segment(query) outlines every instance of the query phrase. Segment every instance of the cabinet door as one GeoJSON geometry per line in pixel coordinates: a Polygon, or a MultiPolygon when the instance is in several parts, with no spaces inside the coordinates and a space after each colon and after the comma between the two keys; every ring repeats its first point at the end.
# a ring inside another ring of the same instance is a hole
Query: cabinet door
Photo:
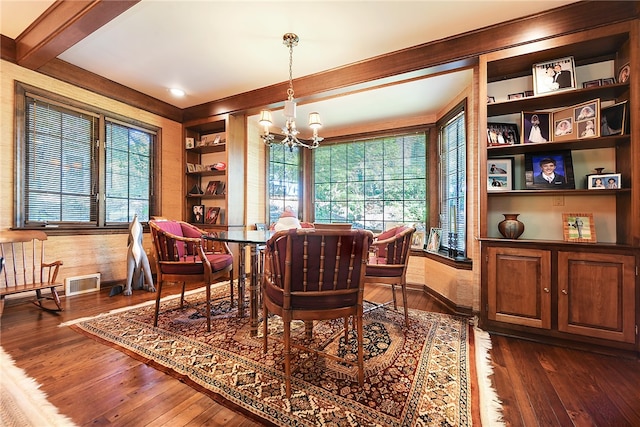
{"type": "Polygon", "coordinates": [[[546,329],[551,329],[551,256],[548,250],[489,247],[487,251],[488,258],[487,262],[488,316],[489,320],[546,329]]]}
{"type": "Polygon", "coordinates": [[[558,255],[558,329],[563,332],[629,343],[635,342],[635,329],[634,325],[635,311],[635,257],[617,254],[570,252],[560,251],[558,255]]]}

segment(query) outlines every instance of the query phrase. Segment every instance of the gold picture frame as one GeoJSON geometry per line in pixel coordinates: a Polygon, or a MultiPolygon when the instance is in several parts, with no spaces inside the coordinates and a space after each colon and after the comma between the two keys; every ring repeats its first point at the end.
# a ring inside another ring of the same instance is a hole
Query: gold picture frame
{"type": "Polygon", "coordinates": [[[563,213],[563,233],[564,241],[571,242],[582,242],[593,243],[597,242],[594,218],[592,213],[563,213]]]}

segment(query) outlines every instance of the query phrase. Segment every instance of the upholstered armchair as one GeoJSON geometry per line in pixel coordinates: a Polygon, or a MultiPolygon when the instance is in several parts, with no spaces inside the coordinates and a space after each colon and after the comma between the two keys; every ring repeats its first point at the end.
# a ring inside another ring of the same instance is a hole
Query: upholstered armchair
{"type": "Polygon", "coordinates": [[[365,230],[336,230],[292,229],[276,232],[266,244],[266,263],[263,281],[263,325],[264,351],[267,352],[269,313],[282,317],[284,330],[283,340],[286,387],[286,396],[291,397],[291,347],[309,351],[357,366],[359,384],[364,385],[363,327],[362,321],[363,307],[364,276],[369,246],[374,234],[365,230]],[[303,340],[291,340],[291,320],[302,320],[306,324],[307,333],[311,334],[314,320],[344,319],[344,340],[348,343],[349,317],[354,317],[358,353],[356,361],[346,359],[324,352],[322,348],[311,348],[302,344],[303,340]]]}
{"type": "Polygon", "coordinates": [[[230,283],[230,299],[232,307],[234,303],[233,270],[233,256],[226,243],[205,241],[202,237],[206,232],[186,222],[170,220],[150,220],[149,224],[153,240],[157,278],[157,289],[154,325],[157,327],[163,283],[168,282],[182,282],[181,303],[181,308],[184,304],[184,297],[186,282],[203,282],[206,286],[206,306],[207,330],[211,331],[211,284],[221,278],[228,278],[230,283]]]}
{"type": "Polygon", "coordinates": [[[407,297],[406,284],[406,274],[412,238],[416,228],[409,226],[398,226],[384,232],[377,236],[371,246],[371,255],[366,270],[365,282],[370,283],[378,283],[391,284],[392,290],[394,310],[397,310],[396,285],[400,285],[402,291],[404,308],[405,324],[408,325],[407,297]]]}

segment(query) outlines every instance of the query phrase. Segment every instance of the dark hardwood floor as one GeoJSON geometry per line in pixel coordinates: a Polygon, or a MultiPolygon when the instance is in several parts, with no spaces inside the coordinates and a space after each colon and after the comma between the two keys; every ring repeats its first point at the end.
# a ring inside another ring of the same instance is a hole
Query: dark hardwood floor
{"type": "MultiPolygon", "coordinates": [[[[124,354],[73,331],[67,327],[58,327],[62,322],[153,299],[155,294],[135,290],[131,298],[120,295],[109,297],[109,288],[99,292],[63,298],[64,313],[56,314],[45,312],[24,300],[8,300],[1,321],[0,345],[16,360],[16,364],[39,382],[53,405],[79,425],[192,426],[255,426],[259,424],[220,405],[177,380],[124,354]]],[[[498,336],[492,336],[493,349],[491,353],[495,371],[494,383],[503,405],[503,415],[508,426],[640,426],[640,361],[600,355],[498,336]]],[[[448,312],[439,303],[421,292],[409,290],[410,307],[441,312],[448,312]]],[[[380,302],[390,300],[390,289],[382,286],[368,286],[366,299],[380,302]]],[[[171,286],[176,293],[179,286],[171,286]]]]}

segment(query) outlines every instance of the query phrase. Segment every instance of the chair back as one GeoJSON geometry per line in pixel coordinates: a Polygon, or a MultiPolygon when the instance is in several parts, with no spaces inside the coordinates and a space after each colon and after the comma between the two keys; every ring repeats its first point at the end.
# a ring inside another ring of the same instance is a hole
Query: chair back
{"type": "Polygon", "coordinates": [[[190,224],[182,221],[166,220],[150,220],[149,224],[157,256],[159,261],[183,261],[187,258],[197,256],[197,247],[201,242],[188,241],[190,239],[200,239],[205,232],[190,224]],[[188,238],[187,242],[180,238],[188,238]]]}
{"type": "Polygon", "coordinates": [[[409,253],[415,228],[410,226],[398,226],[387,231],[379,235],[374,242],[372,246],[376,249],[375,264],[398,265],[406,265],[409,257],[409,253]]]}
{"type": "Polygon", "coordinates": [[[364,286],[364,277],[369,247],[374,235],[368,230],[337,230],[293,229],[277,232],[266,244],[267,270],[264,289],[269,299],[286,310],[329,310],[362,304],[362,294],[364,286]]]}

